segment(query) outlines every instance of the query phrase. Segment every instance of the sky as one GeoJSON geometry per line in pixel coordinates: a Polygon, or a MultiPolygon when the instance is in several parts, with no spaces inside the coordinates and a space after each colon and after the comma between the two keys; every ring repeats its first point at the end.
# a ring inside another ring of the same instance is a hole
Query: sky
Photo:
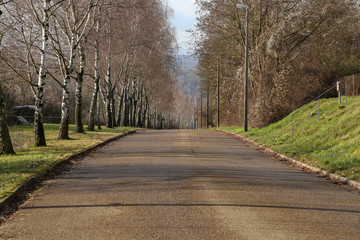
{"type": "Polygon", "coordinates": [[[185,31],[194,28],[196,16],[195,11],[196,9],[195,4],[195,0],[168,0],[170,6],[174,11],[173,25],[177,28],[177,33],[178,43],[180,47],[179,53],[182,54],[186,54],[188,50],[189,43],[188,42],[190,39],[190,34],[185,31]]]}

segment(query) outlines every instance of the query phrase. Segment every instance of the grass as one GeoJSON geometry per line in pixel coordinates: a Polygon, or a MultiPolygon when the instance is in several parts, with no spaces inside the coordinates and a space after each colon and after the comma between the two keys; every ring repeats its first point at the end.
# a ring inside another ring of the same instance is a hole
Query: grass
{"type": "Polygon", "coordinates": [[[103,127],[103,130],[92,132],[87,132],[86,134],[74,133],[75,127],[76,126],[70,125],[69,132],[71,139],[69,140],[57,140],[59,125],[49,124],[44,124],[47,143],[47,147],[34,147],[34,141],[33,126],[19,126],[10,128],[10,133],[14,148],[17,154],[13,156],[0,156],[0,199],[8,196],[16,190],[16,188],[33,176],[39,174],[46,172],[52,166],[58,162],[72,155],[82,151],[106,140],[120,135],[131,130],[130,128],[117,128],[111,129],[103,127]]]}
{"type": "Polygon", "coordinates": [[[338,99],[322,99],[320,110],[320,121],[318,121],[318,103],[314,102],[294,115],[294,136],[292,136],[291,114],[280,121],[260,129],[251,129],[246,133],[240,127],[228,127],[223,129],[238,133],[267,147],[308,164],[359,181],[360,179],[360,96],[348,97],[348,104],[346,108],[340,110],[338,107],[338,99]]]}

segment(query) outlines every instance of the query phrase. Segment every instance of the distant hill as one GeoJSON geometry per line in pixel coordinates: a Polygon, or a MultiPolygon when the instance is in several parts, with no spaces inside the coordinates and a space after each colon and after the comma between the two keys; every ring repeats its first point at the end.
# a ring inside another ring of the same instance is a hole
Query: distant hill
{"type": "Polygon", "coordinates": [[[178,88],[182,90],[184,92],[189,95],[193,95],[194,94],[198,91],[199,85],[199,79],[197,75],[196,74],[196,67],[198,63],[198,60],[194,57],[187,55],[178,55],[178,60],[180,64],[177,78],[178,84],[177,83],[178,88]]]}

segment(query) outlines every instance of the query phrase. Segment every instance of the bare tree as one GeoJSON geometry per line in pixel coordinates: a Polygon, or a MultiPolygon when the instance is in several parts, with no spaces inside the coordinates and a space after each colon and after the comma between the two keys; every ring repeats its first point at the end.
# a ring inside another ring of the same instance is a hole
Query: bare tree
{"type": "Polygon", "coordinates": [[[100,74],[100,45],[99,41],[100,35],[100,20],[101,16],[100,7],[97,7],[95,11],[94,17],[95,27],[95,31],[94,50],[95,54],[94,61],[94,85],[91,102],[88,120],[88,130],[90,131],[94,131],[95,129],[95,119],[97,103],[98,98],[99,94],[100,74]]]}
{"type": "Polygon", "coordinates": [[[84,77],[86,60],[85,47],[84,41],[80,41],[79,44],[78,48],[79,60],[79,70],[75,73],[77,74],[76,79],[76,84],[75,105],[75,123],[76,127],[75,128],[75,132],[79,133],[83,133],[85,132],[83,127],[82,118],[82,100],[83,86],[82,88],[84,77]]]}
{"type": "Polygon", "coordinates": [[[54,43],[52,47],[58,59],[63,79],[62,83],[53,77],[63,88],[62,109],[60,128],[58,138],[61,139],[69,139],[69,108],[70,86],[71,77],[74,72],[75,64],[76,52],[84,37],[88,33],[89,27],[88,26],[92,10],[94,6],[94,0],[78,1],[72,0],[67,0],[61,5],[61,9],[57,13],[55,17],[57,24],[53,34],[51,34],[54,43]],[[65,36],[65,42],[63,41],[65,36]]]}
{"type": "Polygon", "coordinates": [[[55,4],[51,6],[50,0],[43,0],[43,7],[41,10],[41,16],[39,16],[37,9],[34,4],[33,0],[29,0],[31,6],[36,20],[40,24],[42,33],[41,38],[42,45],[40,51],[40,62],[39,69],[37,69],[38,75],[38,82],[36,87],[35,98],[35,116],[34,118],[35,146],[46,146],[45,132],[43,125],[43,116],[44,94],[45,83],[46,77],[46,73],[47,57],[49,49],[49,18],[52,13],[63,1],[59,1],[55,4]]]}
{"type": "MultiPolygon", "coordinates": [[[[249,124],[253,127],[262,127],[280,119],[319,93],[333,83],[338,76],[359,72],[359,67],[348,60],[350,55],[352,59],[360,59],[358,42],[360,37],[358,24],[359,18],[359,8],[358,1],[350,0],[342,0],[340,6],[336,1],[316,0],[303,0],[281,1],[250,0],[241,2],[248,5],[250,9],[249,60],[250,69],[249,76],[249,124]]],[[[219,60],[222,67],[221,101],[224,124],[231,125],[240,124],[243,120],[243,90],[243,86],[245,35],[245,10],[236,8],[237,0],[224,1],[220,0],[197,0],[199,7],[200,13],[194,38],[196,45],[195,54],[199,56],[198,72],[203,80],[202,85],[203,91],[209,87],[210,92],[215,93],[217,65],[215,60],[219,60]]]]}
{"type": "MultiPolygon", "coordinates": [[[[36,106],[35,129],[36,145],[46,145],[42,122],[44,105],[50,100],[57,105],[61,101],[61,121],[59,135],[60,140],[69,138],[68,128],[70,113],[73,103],[70,99],[70,94],[75,93],[75,111],[76,131],[83,132],[82,115],[82,108],[89,108],[84,103],[89,101],[83,97],[92,97],[89,118],[89,130],[93,129],[95,124],[94,117],[97,111],[97,122],[99,128],[102,120],[98,113],[102,112],[102,118],[107,119],[107,126],[114,127],[122,123],[133,126],[150,126],[150,116],[154,114],[152,110],[157,109],[157,116],[168,115],[174,100],[173,94],[175,89],[173,69],[174,61],[174,33],[169,22],[169,10],[166,4],[159,0],[119,0],[111,1],[89,0],[63,0],[59,1],[39,0],[28,0],[24,1],[14,1],[6,11],[10,16],[11,22],[17,23],[12,28],[11,34],[7,34],[6,47],[2,48],[1,58],[6,64],[6,68],[0,68],[12,79],[16,79],[16,87],[21,87],[22,94],[33,91],[36,106]],[[94,79],[94,88],[82,88],[89,85],[88,79],[94,79]],[[86,62],[94,61],[95,70],[90,69],[86,62]],[[47,94],[44,94],[45,81],[48,77],[55,81],[46,81],[47,94]],[[96,11],[92,11],[98,2],[101,2],[96,11]],[[50,98],[47,92],[57,95],[50,98]],[[70,87],[76,84],[76,92],[70,87]],[[100,76],[105,76],[100,85],[100,76]],[[98,101],[100,95],[103,101],[98,101]],[[95,12],[94,18],[90,16],[95,12]],[[88,73],[93,72],[94,76],[88,73]]],[[[34,101],[30,98],[24,104],[30,104],[34,101]]],[[[7,27],[6,24],[2,23],[2,27],[7,27]]]]}
{"type": "MultiPolygon", "coordinates": [[[[42,42],[43,42],[41,50],[41,60],[40,62],[38,82],[36,97],[34,126],[35,130],[35,146],[46,146],[46,142],[45,135],[42,118],[43,116],[43,108],[44,90],[46,75],[46,60],[48,48],[48,44],[49,20],[50,4],[50,0],[44,0],[43,2],[42,21],[36,13],[37,19],[41,24],[42,32],[42,42]]],[[[31,4],[33,8],[35,13],[37,12],[32,1],[31,0],[31,4]]]]}
{"type": "Polygon", "coordinates": [[[39,1],[31,0],[25,2],[14,2],[7,11],[7,15],[13,26],[8,25],[12,30],[7,39],[7,50],[5,54],[0,57],[15,74],[23,81],[29,85],[33,93],[35,100],[35,117],[34,122],[35,146],[46,146],[46,142],[43,124],[44,89],[45,85],[48,48],[49,18],[53,11],[61,4],[61,0],[51,6],[50,1],[43,0],[39,1]]]}
{"type": "MultiPolygon", "coordinates": [[[[4,96],[1,85],[0,83],[0,155],[5,154],[15,154],[12,144],[6,119],[6,114],[5,109],[6,111],[4,96]]],[[[6,4],[1,0],[0,1],[0,6],[4,4],[6,4]]],[[[2,35],[1,33],[0,38],[0,47],[1,45],[2,35]]],[[[0,9],[0,16],[2,15],[2,11],[0,9]]]]}

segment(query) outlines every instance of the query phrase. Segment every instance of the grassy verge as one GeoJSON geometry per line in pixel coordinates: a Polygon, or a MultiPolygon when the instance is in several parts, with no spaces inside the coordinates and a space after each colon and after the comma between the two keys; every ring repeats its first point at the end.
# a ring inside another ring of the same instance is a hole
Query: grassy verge
{"type": "Polygon", "coordinates": [[[15,150],[18,155],[10,156],[0,156],[0,199],[8,196],[20,185],[33,176],[44,172],[56,163],[72,155],[80,152],[88,148],[131,130],[130,128],[118,128],[110,129],[104,127],[102,131],[88,132],[85,134],[74,133],[75,126],[70,125],[70,134],[71,140],[58,140],[57,137],[59,128],[58,125],[46,124],[45,127],[45,131],[47,142],[47,147],[33,147],[34,138],[33,133],[33,126],[21,126],[9,128],[15,150]]]}
{"type": "Polygon", "coordinates": [[[320,109],[320,121],[318,121],[318,103],[316,102],[306,107],[295,115],[294,120],[294,136],[292,136],[291,115],[276,123],[260,129],[250,129],[246,134],[242,128],[234,127],[222,128],[242,135],[274,150],[308,164],[356,180],[360,182],[360,96],[348,98],[348,106],[344,109],[340,110],[338,107],[338,99],[325,99],[321,100],[320,109]]]}

